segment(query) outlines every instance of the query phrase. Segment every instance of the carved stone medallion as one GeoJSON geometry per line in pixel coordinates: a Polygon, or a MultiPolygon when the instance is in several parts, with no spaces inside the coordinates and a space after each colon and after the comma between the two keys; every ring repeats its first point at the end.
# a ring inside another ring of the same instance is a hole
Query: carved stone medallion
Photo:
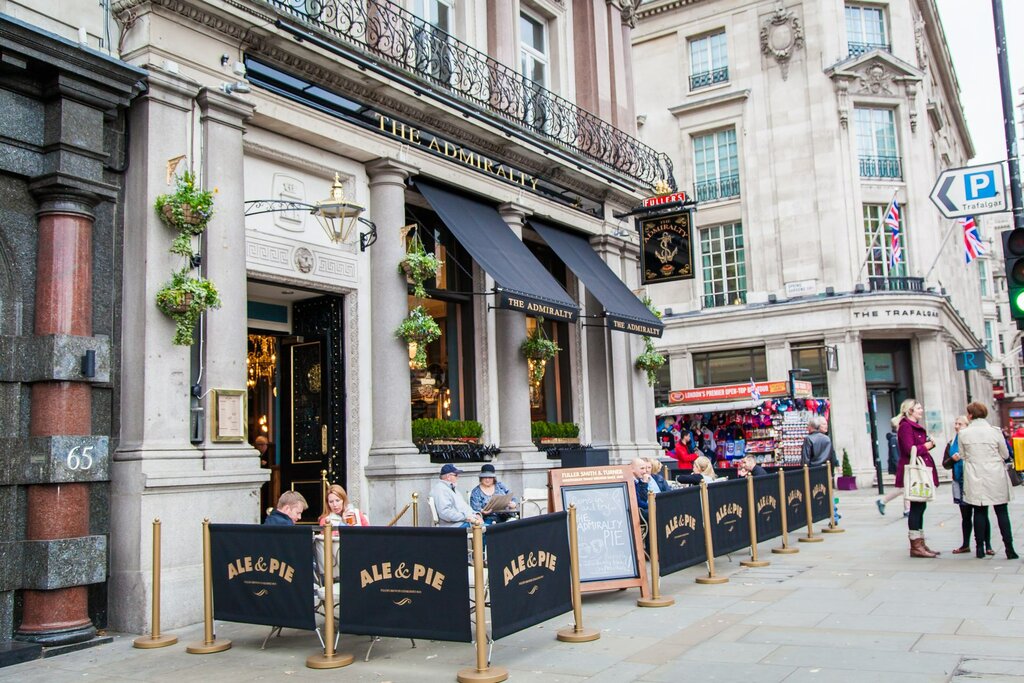
{"type": "Polygon", "coordinates": [[[764,55],[774,58],[780,67],[783,79],[787,80],[789,63],[796,50],[804,46],[804,40],[803,31],[799,19],[793,11],[784,9],[781,5],[763,20],[760,32],[760,40],[761,50],[764,55]]]}

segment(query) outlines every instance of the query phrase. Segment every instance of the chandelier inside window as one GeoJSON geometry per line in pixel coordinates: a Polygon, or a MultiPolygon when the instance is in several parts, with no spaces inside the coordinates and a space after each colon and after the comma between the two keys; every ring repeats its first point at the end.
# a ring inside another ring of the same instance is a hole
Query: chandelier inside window
{"type": "Polygon", "coordinates": [[[253,387],[262,380],[272,383],[276,371],[277,359],[276,353],[277,349],[277,341],[275,337],[266,335],[248,335],[248,350],[246,362],[247,368],[247,386],[253,387]]]}

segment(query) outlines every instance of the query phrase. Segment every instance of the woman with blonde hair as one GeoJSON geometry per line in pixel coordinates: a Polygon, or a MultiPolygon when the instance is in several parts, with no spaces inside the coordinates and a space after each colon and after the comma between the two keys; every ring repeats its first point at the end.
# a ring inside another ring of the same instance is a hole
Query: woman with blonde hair
{"type": "Polygon", "coordinates": [[[1011,522],[1009,518],[1007,506],[1012,497],[1011,485],[1006,470],[1006,462],[1009,458],[1009,452],[1000,430],[987,422],[988,410],[984,404],[972,402],[966,408],[970,424],[959,432],[959,448],[963,463],[963,501],[973,506],[976,557],[982,558],[986,557],[984,540],[990,533],[987,506],[993,506],[1001,534],[1007,559],[1019,559],[1013,545],[1011,522]]]}
{"type": "MultiPolygon", "coordinates": [[[[935,447],[935,443],[921,423],[924,413],[923,405],[915,399],[909,397],[900,405],[900,413],[903,417],[897,431],[897,435],[900,457],[897,467],[895,486],[899,488],[905,488],[904,481],[905,468],[909,463],[912,450],[916,448],[916,455],[923,465],[931,469],[934,486],[938,487],[938,477],[933,459],[928,452],[935,447]]],[[[923,532],[923,518],[927,503],[920,501],[911,501],[908,522],[908,536],[910,543],[910,556],[917,558],[933,558],[941,554],[930,549],[926,544],[923,532]]]]}
{"type": "Polygon", "coordinates": [[[693,464],[693,469],[692,474],[685,474],[677,475],[676,480],[681,483],[693,485],[699,484],[702,480],[708,483],[714,482],[718,478],[714,470],[711,460],[706,456],[703,455],[696,458],[693,464]]]}
{"type": "Polygon", "coordinates": [[[326,519],[330,519],[332,526],[369,526],[368,519],[356,508],[350,504],[348,496],[344,488],[337,484],[331,484],[327,490],[327,501],[328,511],[319,518],[318,523],[322,526],[326,519]]]}

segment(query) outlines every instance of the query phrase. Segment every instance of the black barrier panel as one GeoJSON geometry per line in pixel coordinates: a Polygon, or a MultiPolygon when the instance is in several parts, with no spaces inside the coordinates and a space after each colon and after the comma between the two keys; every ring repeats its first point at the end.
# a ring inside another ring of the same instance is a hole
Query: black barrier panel
{"type": "Polygon", "coordinates": [[[653,531],[657,534],[658,544],[660,575],[664,576],[696,564],[706,561],[706,552],[700,494],[700,489],[697,485],[656,494],[656,509],[658,528],[653,531]]]}
{"type": "Polygon", "coordinates": [[[570,505],[576,505],[580,582],[590,582],[639,577],[639,572],[630,506],[629,496],[635,496],[633,483],[615,482],[600,484],[575,485],[561,488],[564,509],[568,509],[570,505]]]}
{"type": "Polygon", "coordinates": [[[314,613],[313,538],[309,527],[228,524],[209,524],[210,532],[214,618],[219,620],[311,630],[315,629],[314,613]]]}
{"type": "Polygon", "coordinates": [[[779,477],[778,472],[770,475],[754,477],[754,486],[756,517],[756,525],[758,541],[763,542],[781,536],[782,526],[782,511],[779,499],[779,477]]]}
{"type": "Polygon", "coordinates": [[[567,517],[567,512],[559,512],[513,522],[489,526],[486,533],[492,631],[492,639],[498,639],[572,610],[572,589],[567,517]]]}
{"type": "Polygon", "coordinates": [[[830,509],[828,497],[827,482],[828,476],[827,469],[827,465],[809,467],[809,472],[811,491],[811,500],[812,520],[816,522],[829,519],[830,509]]]}
{"type": "Polygon", "coordinates": [[[341,565],[340,578],[340,607],[339,628],[344,633],[467,642],[471,641],[466,529],[459,528],[373,527],[340,526],[339,531],[341,565]]]}
{"type": "Polygon", "coordinates": [[[747,480],[744,478],[712,483],[708,485],[708,495],[709,507],[708,514],[711,530],[713,550],[716,556],[732,552],[749,546],[751,541],[747,505],[747,480]]]}
{"type": "Polygon", "coordinates": [[[785,480],[787,522],[787,531],[793,531],[807,525],[805,490],[803,471],[786,471],[785,480]]]}

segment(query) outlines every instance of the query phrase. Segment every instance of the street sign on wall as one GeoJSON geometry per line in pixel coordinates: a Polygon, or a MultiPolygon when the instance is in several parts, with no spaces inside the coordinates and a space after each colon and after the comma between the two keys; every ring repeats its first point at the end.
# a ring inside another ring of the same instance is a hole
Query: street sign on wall
{"type": "Polygon", "coordinates": [[[1001,163],[997,163],[946,170],[938,178],[930,195],[931,200],[945,217],[950,219],[982,214],[1003,212],[1008,210],[1008,205],[1001,163]]]}
{"type": "Polygon", "coordinates": [[[955,352],[956,369],[964,371],[971,370],[986,370],[986,350],[983,348],[969,349],[955,352]]]}

